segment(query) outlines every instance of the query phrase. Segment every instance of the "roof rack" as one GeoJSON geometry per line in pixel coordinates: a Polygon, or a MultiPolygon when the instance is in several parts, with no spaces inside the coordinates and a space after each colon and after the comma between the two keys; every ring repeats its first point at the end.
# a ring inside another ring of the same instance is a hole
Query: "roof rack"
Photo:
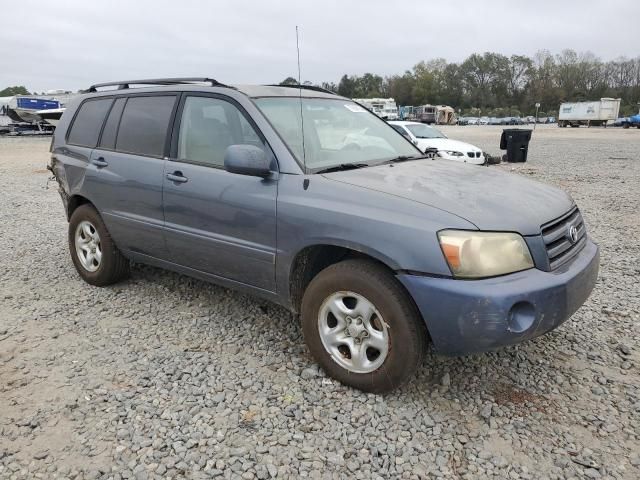
{"type": "Polygon", "coordinates": [[[99,88],[110,86],[117,86],[118,90],[126,89],[130,88],[130,85],[157,85],[161,86],[174,85],[186,85],[198,83],[209,83],[213,86],[221,87],[234,88],[221,83],[214,79],[205,77],[186,77],[184,78],[169,78],[153,79],[131,80],[94,84],[84,91],[86,93],[90,93],[97,92],[98,87],[99,88]]]}
{"type": "Polygon", "coordinates": [[[332,91],[317,86],[311,85],[286,84],[286,85],[271,84],[266,86],[279,87],[292,88],[299,89],[316,91],[325,93],[333,95],[339,95],[332,91]]]}

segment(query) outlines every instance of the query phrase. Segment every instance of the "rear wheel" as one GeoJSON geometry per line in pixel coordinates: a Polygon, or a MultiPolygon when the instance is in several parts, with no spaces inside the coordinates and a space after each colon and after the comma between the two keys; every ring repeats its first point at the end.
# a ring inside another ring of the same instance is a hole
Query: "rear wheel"
{"type": "Polygon", "coordinates": [[[88,283],[97,286],[105,286],[118,282],[127,276],[129,272],[129,262],[118,250],[100,216],[96,209],[91,204],[84,204],[77,208],[73,213],[70,220],[68,234],[70,253],[75,267],[80,276],[88,283]]]}
{"type": "Polygon", "coordinates": [[[330,376],[345,384],[367,392],[382,393],[398,387],[412,377],[421,361],[425,348],[426,332],[421,318],[412,300],[393,276],[383,267],[370,261],[353,259],[331,265],[317,275],[309,285],[303,297],[301,313],[304,337],[314,358],[330,376]]]}

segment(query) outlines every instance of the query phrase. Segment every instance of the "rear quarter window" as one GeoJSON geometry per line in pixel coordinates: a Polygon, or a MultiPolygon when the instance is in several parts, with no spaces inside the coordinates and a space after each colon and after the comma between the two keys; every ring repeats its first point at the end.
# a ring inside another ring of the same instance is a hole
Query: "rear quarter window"
{"type": "Polygon", "coordinates": [[[88,100],[82,103],[74,119],[67,138],[67,143],[92,148],[96,146],[107,113],[113,101],[110,97],[105,99],[88,100]]]}
{"type": "Polygon", "coordinates": [[[145,96],[128,98],[121,117],[116,142],[116,150],[122,152],[157,157],[163,156],[170,121],[176,98],[176,96],[145,96]]]}
{"type": "Polygon", "coordinates": [[[100,147],[111,150],[115,149],[117,130],[123,109],[127,100],[126,98],[118,98],[111,109],[103,130],[100,142],[100,147]]]}

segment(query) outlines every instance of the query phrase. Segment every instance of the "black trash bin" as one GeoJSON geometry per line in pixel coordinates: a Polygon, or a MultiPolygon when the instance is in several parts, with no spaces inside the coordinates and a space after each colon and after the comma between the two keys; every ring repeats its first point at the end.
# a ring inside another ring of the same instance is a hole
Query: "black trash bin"
{"type": "Polygon", "coordinates": [[[500,150],[507,150],[507,154],[502,158],[508,162],[526,162],[529,142],[531,138],[532,130],[530,129],[504,129],[501,136],[500,143],[500,150]]]}

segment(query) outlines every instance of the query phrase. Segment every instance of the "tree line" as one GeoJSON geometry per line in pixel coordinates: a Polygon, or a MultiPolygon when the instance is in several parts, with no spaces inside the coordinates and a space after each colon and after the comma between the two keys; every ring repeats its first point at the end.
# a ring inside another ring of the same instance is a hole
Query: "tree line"
{"type": "MultiPolygon", "coordinates": [[[[546,50],[539,51],[532,57],[521,55],[506,56],[498,53],[473,54],[460,63],[450,63],[441,58],[420,62],[404,73],[384,77],[371,73],[360,75],[343,75],[338,83],[322,82],[319,86],[350,98],[393,97],[399,105],[449,105],[467,115],[510,116],[531,115],[535,113],[535,103],[541,103],[540,114],[557,115],[560,102],[598,100],[603,97],[622,98],[620,116],[637,113],[640,100],[640,57],[632,59],[622,57],[605,62],[590,52],[578,52],[567,49],[555,55],[546,50]]],[[[297,84],[295,78],[289,77],[280,83],[297,84]]]]}

